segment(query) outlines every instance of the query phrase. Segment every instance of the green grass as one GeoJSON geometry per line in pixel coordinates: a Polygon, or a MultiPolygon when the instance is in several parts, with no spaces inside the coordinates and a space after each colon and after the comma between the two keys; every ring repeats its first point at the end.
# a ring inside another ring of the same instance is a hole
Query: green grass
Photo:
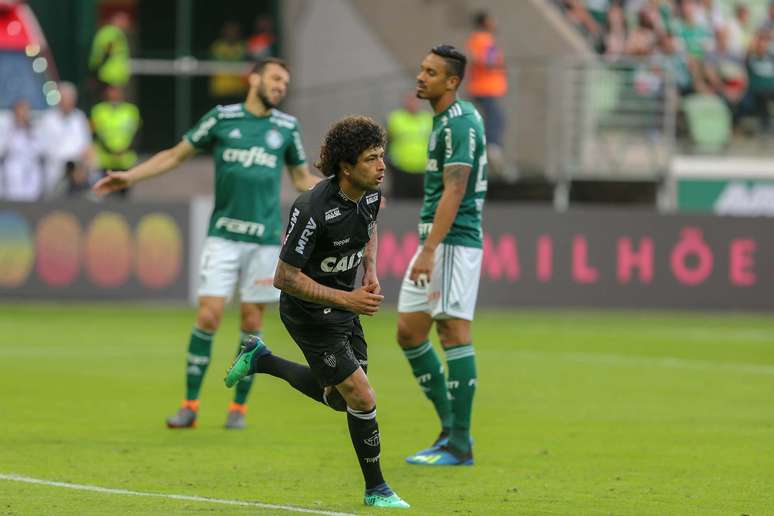
{"type": "MultiPolygon", "coordinates": [[[[479,375],[474,414],[475,467],[435,469],[407,466],[402,458],[429,443],[438,429],[430,406],[419,391],[394,340],[395,313],[388,311],[364,322],[370,345],[370,378],[377,392],[385,477],[418,514],[751,514],[774,514],[774,322],[770,317],[741,315],[578,312],[481,312],[474,326],[479,375]]],[[[186,308],[127,305],[5,305],[0,305],[0,473],[147,492],[195,495],[365,514],[361,501],[361,480],[342,415],[316,405],[274,378],[260,377],[253,388],[247,431],[237,432],[222,430],[229,393],[221,379],[237,345],[237,313],[229,312],[216,339],[213,359],[203,391],[199,428],[190,432],[165,430],[163,420],[176,409],[183,394],[184,354],[194,311],[186,308]]],[[[89,492],[0,480],[0,515],[209,514],[283,514],[255,508],[89,492]]],[[[298,360],[303,359],[272,311],[267,320],[266,340],[276,353],[298,360]]]]}

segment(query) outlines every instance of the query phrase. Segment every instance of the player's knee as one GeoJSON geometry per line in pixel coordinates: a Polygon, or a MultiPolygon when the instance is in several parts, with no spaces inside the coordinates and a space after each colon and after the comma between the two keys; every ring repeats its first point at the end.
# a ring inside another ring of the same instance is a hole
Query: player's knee
{"type": "Polygon", "coordinates": [[[349,389],[345,389],[342,393],[348,407],[354,410],[365,411],[371,410],[376,405],[375,393],[368,383],[364,385],[354,385],[349,389]]]}
{"type": "Polygon", "coordinates": [[[243,310],[241,313],[241,328],[245,329],[256,330],[261,329],[264,308],[262,305],[259,307],[255,307],[248,310],[243,310]]]}
{"type": "Polygon", "coordinates": [[[354,410],[363,411],[370,411],[376,404],[375,393],[369,386],[368,388],[355,394],[347,403],[348,406],[354,410]]]}
{"type": "Polygon", "coordinates": [[[452,324],[447,321],[438,321],[437,328],[438,336],[442,346],[446,347],[469,343],[471,341],[469,327],[458,324],[452,324]]]}
{"type": "Polygon", "coordinates": [[[196,323],[198,328],[210,332],[215,332],[220,325],[221,315],[217,310],[207,306],[203,306],[198,309],[196,323]]]}
{"type": "Polygon", "coordinates": [[[397,340],[401,348],[414,347],[422,342],[422,336],[418,336],[416,331],[405,321],[399,319],[397,327],[397,340]]]}

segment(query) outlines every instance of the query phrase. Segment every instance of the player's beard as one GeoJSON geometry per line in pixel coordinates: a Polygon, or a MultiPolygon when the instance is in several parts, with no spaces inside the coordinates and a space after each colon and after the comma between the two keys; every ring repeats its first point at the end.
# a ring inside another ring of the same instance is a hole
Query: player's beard
{"type": "Polygon", "coordinates": [[[262,89],[259,89],[258,93],[258,97],[267,109],[273,109],[277,107],[276,103],[272,102],[262,89]]]}
{"type": "Polygon", "coordinates": [[[367,183],[364,181],[359,181],[354,185],[361,189],[367,192],[374,192],[379,190],[380,186],[380,184],[367,183]]]}

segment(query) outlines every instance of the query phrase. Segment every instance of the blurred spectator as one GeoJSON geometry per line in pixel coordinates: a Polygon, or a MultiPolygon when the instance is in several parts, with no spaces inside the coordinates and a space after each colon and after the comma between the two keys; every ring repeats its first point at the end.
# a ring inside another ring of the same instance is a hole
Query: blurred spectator
{"type": "Polygon", "coordinates": [[[275,46],[274,48],[276,38],[274,32],[272,18],[266,15],[260,15],[255,20],[254,33],[248,38],[247,47],[247,51],[250,58],[257,61],[267,57],[272,57],[276,55],[275,46]]]}
{"type": "MultiPolygon", "coordinates": [[[[111,170],[116,171],[128,170],[137,162],[137,155],[133,148],[135,139],[141,123],[141,118],[137,106],[124,100],[123,88],[113,86],[108,86],[105,91],[105,100],[94,106],[91,111],[91,122],[94,132],[94,143],[98,167],[104,172],[111,170]]],[[[126,193],[120,193],[124,198],[126,193]]]]}
{"type": "Polygon", "coordinates": [[[706,53],[714,48],[713,34],[707,26],[700,22],[697,16],[697,3],[693,0],[683,0],[680,5],[682,20],[680,28],[680,35],[684,43],[688,55],[699,60],[703,59],[706,53]]]}
{"type": "Polygon", "coordinates": [[[719,95],[727,104],[731,110],[735,122],[739,118],[742,101],[745,95],[748,80],[744,60],[731,53],[728,44],[728,32],[726,28],[722,27],[716,30],[716,43],[715,50],[706,56],[704,62],[704,73],[708,84],[715,94],[719,95]]]}
{"type": "MultiPolygon", "coordinates": [[[[213,42],[210,49],[211,55],[214,60],[226,62],[240,62],[247,59],[246,45],[242,37],[241,28],[237,21],[228,21],[223,25],[221,36],[213,42]]],[[[210,94],[218,103],[229,104],[242,102],[247,88],[246,82],[240,74],[229,72],[213,74],[210,79],[210,94]]]]}
{"type": "Polygon", "coordinates": [[[744,4],[740,3],[735,6],[734,15],[729,21],[726,26],[729,52],[738,57],[744,59],[745,56],[754,36],[754,30],[751,23],[749,8],[744,4]]]}
{"type": "Polygon", "coordinates": [[[759,30],[771,31],[774,27],[774,0],[771,0],[768,7],[768,11],[767,16],[765,20],[760,27],[759,30]]]}
{"type": "Polygon", "coordinates": [[[597,50],[601,50],[601,43],[603,35],[603,27],[598,23],[581,0],[562,0],[560,5],[565,11],[570,21],[589,41],[592,46],[597,50]]]}
{"type": "Polygon", "coordinates": [[[559,0],[559,6],[567,15],[567,19],[577,28],[580,33],[584,35],[594,49],[598,51],[602,51],[603,39],[603,26],[599,24],[586,6],[586,0],[559,0]]]}
{"type": "Polygon", "coordinates": [[[682,49],[678,37],[674,35],[666,35],[662,40],[660,48],[661,51],[660,58],[663,68],[667,70],[673,75],[678,92],[683,96],[695,93],[707,93],[709,89],[704,80],[704,76],[699,62],[687,55],[682,49]]]}
{"type": "Polygon", "coordinates": [[[587,11],[599,27],[603,27],[607,25],[608,13],[611,7],[611,0],[585,0],[585,6],[587,11]]]}
{"type": "Polygon", "coordinates": [[[696,21],[699,24],[705,27],[708,31],[713,32],[725,26],[727,22],[726,17],[721,8],[714,0],[698,0],[694,8],[696,21]]]}
{"type": "Polygon", "coordinates": [[[39,131],[33,126],[30,113],[30,103],[26,100],[19,100],[13,104],[13,119],[0,133],[0,196],[6,200],[15,201],[35,201],[41,198],[43,193],[43,177],[44,143],[39,131]]]}
{"type": "Polygon", "coordinates": [[[612,59],[618,58],[626,52],[627,31],[625,13],[620,3],[614,2],[608,9],[606,19],[608,30],[604,43],[605,55],[612,59]]]}
{"type": "Polygon", "coordinates": [[[402,107],[390,113],[387,122],[388,139],[389,143],[387,150],[388,163],[390,167],[391,187],[391,194],[397,198],[412,198],[417,199],[423,197],[423,188],[424,174],[427,161],[428,144],[432,126],[432,114],[420,109],[420,103],[412,91],[405,96],[402,107]]]}
{"type": "Polygon", "coordinates": [[[57,107],[46,112],[41,119],[41,130],[46,146],[46,160],[44,190],[46,196],[52,196],[59,185],[65,178],[65,167],[68,162],[83,163],[84,168],[88,166],[91,147],[91,132],[86,115],[77,106],[77,91],[74,85],[68,82],[60,82],[59,87],[61,99],[57,107]]]}
{"type": "Polygon", "coordinates": [[[762,129],[768,133],[770,129],[770,118],[769,103],[774,100],[774,54],[769,50],[770,37],[768,31],[762,30],[756,35],[746,61],[750,87],[749,94],[751,98],[762,129]]]}
{"type": "Polygon", "coordinates": [[[467,39],[466,46],[471,65],[469,69],[468,92],[484,119],[490,175],[495,176],[501,175],[506,179],[512,179],[510,172],[511,168],[506,165],[503,150],[503,140],[506,124],[505,115],[501,100],[507,93],[507,76],[503,51],[496,44],[494,34],[497,28],[494,19],[484,10],[474,16],[474,30],[467,39]]]}
{"type": "Polygon", "coordinates": [[[626,41],[625,51],[628,55],[644,57],[652,55],[655,51],[658,38],[653,15],[650,11],[643,10],[638,13],[636,26],[631,31],[626,41]]]}
{"type": "MultiPolygon", "coordinates": [[[[672,77],[681,96],[696,94],[716,96],[729,107],[736,125],[743,116],[755,112],[763,129],[768,131],[770,124],[769,105],[774,99],[774,0],[768,1],[768,18],[756,35],[752,29],[751,13],[745,1],[691,0],[552,0],[585,35],[592,35],[598,25],[603,31],[601,50],[607,60],[619,63],[632,70],[633,87],[639,96],[652,97],[662,95],[667,84],[667,76],[672,77]],[[724,7],[733,7],[733,16],[725,14],[724,7]]],[[[589,40],[595,45],[594,37],[589,40]]]]}
{"type": "Polygon", "coordinates": [[[131,74],[129,45],[126,34],[131,25],[131,20],[128,14],[122,11],[118,11],[112,15],[108,23],[101,27],[96,34],[93,41],[89,62],[89,68],[100,90],[106,85],[110,85],[124,87],[128,82],[131,74]]]}

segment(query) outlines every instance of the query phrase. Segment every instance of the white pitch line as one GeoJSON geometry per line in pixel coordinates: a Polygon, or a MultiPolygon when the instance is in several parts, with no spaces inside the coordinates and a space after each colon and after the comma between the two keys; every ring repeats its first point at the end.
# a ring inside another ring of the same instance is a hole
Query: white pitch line
{"type": "Polygon", "coordinates": [[[33,478],[20,475],[0,473],[0,480],[6,480],[34,484],[65,488],[69,489],[102,493],[147,497],[153,497],[177,500],[212,503],[226,505],[245,506],[288,511],[332,516],[356,516],[351,513],[334,512],[282,505],[236,500],[221,499],[187,495],[144,492],[102,487],[98,486],[54,481],[33,478]]]}

